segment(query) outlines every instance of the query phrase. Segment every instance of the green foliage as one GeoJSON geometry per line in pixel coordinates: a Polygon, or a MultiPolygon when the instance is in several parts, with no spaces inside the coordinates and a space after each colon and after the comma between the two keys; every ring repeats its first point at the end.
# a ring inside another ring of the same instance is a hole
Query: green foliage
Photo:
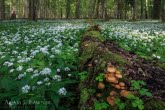
{"type": "Polygon", "coordinates": [[[100,73],[100,74],[97,75],[99,76],[96,76],[95,80],[101,82],[104,80],[104,73],[100,73]]]}
{"type": "Polygon", "coordinates": [[[77,50],[80,37],[83,29],[78,30],[65,28],[63,30],[56,28],[62,24],[58,23],[49,24],[45,23],[43,24],[37,23],[28,23],[30,22],[25,23],[21,23],[5,23],[0,26],[0,45],[4,45],[3,48],[0,48],[0,67],[1,65],[0,72],[1,76],[0,83],[0,102],[3,108],[3,103],[6,101],[11,102],[6,104],[8,109],[16,109],[20,107],[26,108],[26,110],[32,109],[41,110],[57,109],[64,108],[72,106],[70,102],[75,100],[74,98],[75,86],[78,82],[73,79],[76,79],[74,75],[77,73],[77,62],[78,52],[77,50]],[[3,36],[12,44],[4,44],[4,40],[2,37],[3,36]],[[48,30],[52,27],[57,29],[57,30],[48,30]],[[61,102],[68,103],[70,104],[61,105],[61,102]],[[11,66],[5,65],[5,63],[11,63],[11,66]],[[18,67],[23,67],[19,71],[18,67]],[[17,38],[13,38],[13,36],[17,36],[17,38]],[[44,29],[44,32],[39,31],[44,29]],[[11,41],[15,39],[17,41],[11,41]],[[29,40],[24,40],[27,38],[29,40]],[[8,30],[7,32],[4,30],[8,30]],[[27,41],[31,43],[27,43],[27,41]],[[8,106],[12,103],[12,105],[8,106]],[[30,71],[27,70],[30,69],[30,71]],[[20,102],[18,103],[14,102],[20,102]]]}
{"type": "Polygon", "coordinates": [[[115,104],[118,106],[119,110],[125,110],[126,104],[127,103],[122,102],[118,97],[115,101],[115,104]]]}
{"type": "Polygon", "coordinates": [[[94,106],[95,110],[104,110],[108,109],[109,105],[105,102],[101,102],[95,101],[94,106]]]}
{"type": "Polygon", "coordinates": [[[84,81],[87,77],[87,73],[88,74],[85,70],[84,72],[78,73],[80,80],[80,81],[84,81]]]}
{"type": "Polygon", "coordinates": [[[139,80],[135,81],[137,80],[131,80],[131,90],[132,92],[137,91],[136,94],[133,95],[133,94],[128,95],[126,98],[127,99],[121,100],[123,98],[118,97],[117,99],[116,97],[115,103],[117,106],[119,110],[124,110],[129,109],[133,110],[131,109],[135,110],[133,109],[137,110],[136,109],[140,110],[144,110],[144,103],[142,99],[140,99],[141,96],[145,96],[150,97],[153,95],[148,91],[149,90],[143,87],[144,86],[146,85],[144,81],[139,80]]]}
{"type": "Polygon", "coordinates": [[[151,97],[152,95],[149,91],[148,89],[144,88],[144,86],[146,86],[145,82],[140,80],[135,81],[137,80],[131,80],[131,88],[129,89],[138,91],[139,94],[143,96],[146,96],[151,97]]]}
{"type": "Polygon", "coordinates": [[[137,108],[139,110],[143,110],[144,109],[144,105],[143,100],[138,97],[134,96],[135,95],[131,95],[127,97],[128,101],[128,103],[132,104],[129,106],[132,108],[137,108]]]}

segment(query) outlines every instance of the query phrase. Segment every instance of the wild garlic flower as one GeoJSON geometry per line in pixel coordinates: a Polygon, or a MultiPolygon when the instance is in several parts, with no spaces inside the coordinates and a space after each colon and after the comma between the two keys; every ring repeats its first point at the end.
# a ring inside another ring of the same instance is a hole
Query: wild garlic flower
{"type": "Polygon", "coordinates": [[[18,75],[18,79],[19,79],[23,78],[26,74],[26,72],[22,74],[20,74],[18,75]]]}
{"type": "Polygon", "coordinates": [[[15,69],[18,71],[22,71],[23,67],[24,66],[20,66],[15,69]]]}
{"type": "Polygon", "coordinates": [[[62,70],[58,69],[57,68],[57,72],[60,72],[62,70]]]}
{"type": "Polygon", "coordinates": [[[66,89],[63,87],[59,89],[58,92],[60,95],[66,95],[67,93],[66,89]]]}
{"type": "Polygon", "coordinates": [[[33,68],[29,68],[25,71],[28,72],[32,72],[33,70],[33,68]]]}
{"type": "Polygon", "coordinates": [[[42,48],[40,48],[40,51],[45,54],[49,54],[48,49],[48,47],[46,46],[42,48]]]}
{"type": "Polygon", "coordinates": [[[37,84],[40,85],[44,83],[42,81],[38,81],[37,84]]]}
{"type": "Polygon", "coordinates": [[[51,71],[52,70],[48,68],[44,68],[41,72],[40,70],[40,74],[43,75],[50,75],[51,71]]]}
{"type": "Polygon", "coordinates": [[[31,87],[28,85],[24,85],[26,86],[22,87],[22,93],[28,93],[31,87]]]}
{"type": "Polygon", "coordinates": [[[45,82],[49,81],[49,78],[45,78],[44,81],[45,82]]]}
{"type": "Polygon", "coordinates": [[[53,79],[57,81],[61,81],[61,76],[59,75],[55,75],[54,74],[53,79]]]}
{"type": "Polygon", "coordinates": [[[36,73],[32,75],[31,78],[32,79],[40,75],[37,73],[36,73]]]}
{"type": "Polygon", "coordinates": [[[71,68],[67,67],[63,69],[66,71],[70,71],[70,69],[71,68]]]}

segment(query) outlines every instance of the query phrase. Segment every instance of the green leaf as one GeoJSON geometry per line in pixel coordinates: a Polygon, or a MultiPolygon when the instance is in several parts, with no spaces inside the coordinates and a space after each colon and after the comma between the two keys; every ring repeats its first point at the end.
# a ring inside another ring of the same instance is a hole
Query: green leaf
{"type": "Polygon", "coordinates": [[[8,77],[4,77],[1,81],[0,83],[1,87],[2,88],[3,88],[8,91],[12,90],[13,88],[13,90],[18,88],[16,86],[16,81],[12,81],[14,80],[8,77]]]}
{"type": "Polygon", "coordinates": [[[152,95],[149,91],[148,93],[147,91],[146,96],[151,97],[152,95]]]}
{"type": "Polygon", "coordinates": [[[138,105],[139,110],[143,110],[144,108],[144,106],[142,105],[138,105]]]}
{"type": "Polygon", "coordinates": [[[8,91],[10,92],[0,93],[0,100],[4,98],[6,98],[4,99],[10,98],[18,94],[18,92],[16,91],[8,91]]]}
{"type": "Polygon", "coordinates": [[[60,99],[59,95],[55,93],[51,92],[52,93],[49,93],[51,99],[54,103],[57,108],[58,108],[59,103],[60,99]]]}
{"type": "Polygon", "coordinates": [[[47,104],[43,103],[42,104],[39,100],[39,104],[35,104],[35,110],[47,110],[47,104]]]}
{"type": "Polygon", "coordinates": [[[124,104],[126,103],[120,103],[119,108],[119,110],[124,110],[126,105],[124,104]]]}
{"type": "Polygon", "coordinates": [[[138,106],[137,105],[136,102],[132,102],[132,105],[134,108],[138,106]]]}

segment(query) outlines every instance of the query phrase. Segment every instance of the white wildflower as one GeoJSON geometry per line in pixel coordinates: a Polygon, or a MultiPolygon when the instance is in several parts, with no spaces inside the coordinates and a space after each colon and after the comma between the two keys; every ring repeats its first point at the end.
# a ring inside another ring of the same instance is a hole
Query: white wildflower
{"type": "Polygon", "coordinates": [[[23,68],[23,66],[20,66],[16,68],[17,71],[21,71],[23,68]]]}
{"type": "Polygon", "coordinates": [[[26,72],[22,74],[20,74],[18,75],[18,79],[19,79],[23,78],[26,74],[26,72]]]}
{"type": "Polygon", "coordinates": [[[57,81],[61,81],[61,76],[59,75],[55,75],[54,74],[53,79],[57,81]]]}
{"type": "Polygon", "coordinates": [[[40,51],[45,54],[49,54],[48,49],[48,47],[46,46],[42,48],[40,48],[40,51]]]}
{"type": "Polygon", "coordinates": [[[71,75],[72,74],[68,74],[69,78],[71,75]]]}
{"type": "Polygon", "coordinates": [[[67,93],[66,89],[63,87],[59,89],[58,92],[60,95],[66,95],[67,93]]]}
{"type": "Polygon", "coordinates": [[[37,73],[36,73],[32,75],[31,78],[32,79],[40,75],[37,73]]]}
{"type": "Polygon", "coordinates": [[[70,69],[71,68],[67,67],[63,69],[66,71],[70,71],[70,69]]]}
{"type": "Polygon", "coordinates": [[[38,73],[38,70],[35,70],[34,72],[35,74],[38,73]]]}
{"type": "Polygon", "coordinates": [[[51,83],[49,82],[45,84],[45,85],[49,86],[51,83]]]}
{"type": "Polygon", "coordinates": [[[40,70],[40,74],[43,75],[50,75],[51,71],[52,70],[48,68],[44,68],[41,72],[40,70]]]}
{"type": "Polygon", "coordinates": [[[28,85],[24,85],[26,86],[22,87],[22,93],[28,93],[30,89],[30,86],[28,85]]]}
{"type": "Polygon", "coordinates": [[[45,82],[49,81],[49,78],[45,78],[44,81],[45,82]]]}
{"type": "Polygon", "coordinates": [[[33,68],[29,68],[25,71],[28,72],[32,72],[33,70],[33,68]]]}
{"type": "Polygon", "coordinates": [[[60,72],[62,70],[58,69],[57,68],[57,72],[60,72]]]}
{"type": "Polygon", "coordinates": [[[44,83],[42,81],[38,81],[37,84],[40,85],[44,83]]]}
{"type": "Polygon", "coordinates": [[[14,72],[14,69],[12,69],[9,71],[10,73],[14,72]]]}
{"type": "Polygon", "coordinates": [[[56,56],[52,55],[51,54],[50,58],[54,58],[56,56]]]}

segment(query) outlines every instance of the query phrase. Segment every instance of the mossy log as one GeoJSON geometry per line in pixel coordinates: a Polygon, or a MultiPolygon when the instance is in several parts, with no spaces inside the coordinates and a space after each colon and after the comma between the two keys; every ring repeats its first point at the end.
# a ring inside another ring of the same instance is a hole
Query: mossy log
{"type": "Polygon", "coordinates": [[[80,94],[80,101],[79,106],[80,110],[87,110],[88,107],[88,110],[94,101],[92,101],[92,98],[95,92],[95,90],[97,86],[95,79],[95,78],[100,72],[104,72],[105,69],[108,63],[112,63],[114,66],[115,64],[118,65],[123,66],[128,64],[129,63],[125,60],[119,55],[108,50],[104,44],[105,39],[101,35],[101,31],[99,25],[97,25],[88,29],[84,35],[81,40],[80,49],[80,55],[79,60],[80,64],[79,67],[81,71],[87,71],[88,73],[86,79],[80,83],[79,88],[81,93],[80,94]]]}

